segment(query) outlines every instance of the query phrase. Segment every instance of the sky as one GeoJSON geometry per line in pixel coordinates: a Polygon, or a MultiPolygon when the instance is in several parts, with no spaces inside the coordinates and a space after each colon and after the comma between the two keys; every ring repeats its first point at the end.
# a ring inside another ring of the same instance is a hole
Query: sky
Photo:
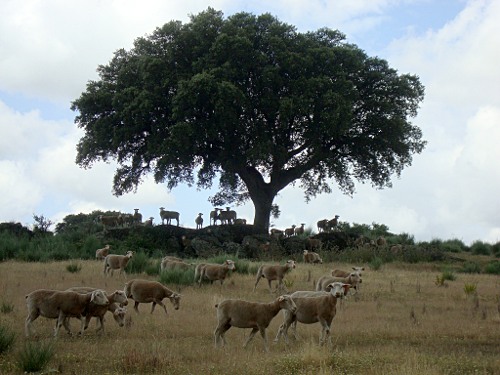
{"type": "MultiPolygon", "coordinates": [[[[74,123],[76,113],[70,110],[71,102],[85,92],[87,81],[99,79],[95,68],[110,61],[115,51],[121,48],[130,49],[135,39],[151,34],[155,29],[172,20],[189,21],[189,15],[196,14],[210,7],[223,12],[226,17],[241,11],[257,14],[268,13],[304,32],[326,27],[342,31],[349,41],[373,56],[384,58],[400,73],[417,75],[426,89],[425,98],[413,123],[421,128],[428,145],[398,177],[393,176],[393,187],[380,190],[359,182],[353,196],[342,195],[332,180],[333,193],[320,195],[306,204],[303,192],[298,186],[290,186],[281,191],[274,202],[280,206],[281,216],[271,222],[280,229],[303,223],[316,231],[316,221],[340,215],[339,220],[353,224],[386,224],[391,232],[412,234],[416,241],[458,239],[469,245],[476,241],[493,243],[500,241],[500,76],[500,0],[294,0],[256,1],[222,0],[217,1],[129,0],[0,0],[0,161],[0,222],[19,222],[29,227],[34,223],[33,214],[42,215],[57,224],[70,214],[89,213],[95,210],[113,210],[132,213],[137,207],[145,219],[153,216],[155,225],[160,223],[159,207],[180,212],[180,225],[194,228],[196,215],[203,212],[206,225],[212,206],[207,200],[216,190],[202,190],[182,185],[170,191],[162,184],[155,184],[153,178],[146,178],[136,192],[117,197],[111,193],[115,164],[99,162],[90,169],[82,169],[75,163],[76,145],[83,134],[74,123]]],[[[254,215],[253,203],[232,207],[240,217],[252,222],[254,215]]]]}

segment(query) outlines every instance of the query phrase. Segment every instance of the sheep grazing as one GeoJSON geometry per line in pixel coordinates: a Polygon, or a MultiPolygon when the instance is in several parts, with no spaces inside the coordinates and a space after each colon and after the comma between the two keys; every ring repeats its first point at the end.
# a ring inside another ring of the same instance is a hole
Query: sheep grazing
{"type": "Polygon", "coordinates": [[[154,217],[151,217],[142,224],[147,227],[152,227],[153,225],[153,223],[154,217]]]}
{"type": "Polygon", "coordinates": [[[176,260],[168,258],[170,257],[166,257],[162,259],[160,266],[160,272],[168,271],[176,269],[182,270],[186,270],[190,269],[194,266],[181,260],[176,260]]]}
{"type": "Polygon", "coordinates": [[[171,225],[171,220],[174,219],[176,220],[177,224],[178,227],[179,225],[179,219],[180,215],[178,212],[174,211],[168,211],[164,210],[164,207],[160,207],[160,216],[162,220],[162,225],[164,225],[164,221],[166,220],[167,221],[167,225],[171,225]]]}
{"type": "MultiPolygon", "coordinates": [[[[106,294],[108,301],[108,305],[97,305],[92,302],[85,313],[85,323],[84,330],[87,329],[92,317],[96,317],[98,321],[98,326],[97,331],[104,331],[104,316],[108,310],[111,312],[116,323],[122,328],[125,324],[125,317],[127,310],[124,306],[128,304],[128,299],[123,290],[116,290],[111,294],[106,294]]],[[[67,289],[67,291],[73,291],[82,294],[87,294],[97,290],[97,288],[85,287],[75,287],[67,289]]]]}
{"type": "Polygon", "coordinates": [[[316,287],[316,291],[328,291],[328,285],[335,282],[341,282],[345,284],[350,284],[352,288],[356,290],[361,282],[362,284],[362,280],[358,273],[352,272],[346,277],[333,277],[329,275],[323,276],[317,281],[316,287]]]}
{"type": "Polygon", "coordinates": [[[212,283],[217,280],[220,280],[221,285],[222,285],[229,271],[232,271],[236,269],[234,261],[227,259],[222,265],[216,264],[200,264],[196,266],[195,271],[195,282],[199,282],[198,283],[201,288],[202,279],[208,279],[212,283]]]}
{"type": "Polygon", "coordinates": [[[119,269],[120,273],[126,276],[125,269],[129,261],[133,255],[133,251],[127,251],[126,255],[122,255],[112,254],[107,255],[104,260],[104,275],[107,276],[110,272],[113,277],[113,271],[119,269]]]}
{"type": "Polygon", "coordinates": [[[98,249],[97,248],[95,256],[97,260],[104,260],[104,259],[109,253],[109,251],[111,247],[109,244],[106,244],[104,248],[98,249]]]}
{"type": "Polygon", "coordinates": [[[247,220],[245,219],[236,219],[234,222],[234,224],[239,225],[245,225],[247,224],[247,220]]]}
{"type": "Polygon", "coordinates": [[[278,239],[282,238],[284,236],[284,232],[281,230],[274,228],[273,227],[270,231],[270,235],[275,238],[278,239]]]}
{"type": "MultiPolygon", "coordinates": [[[[350,285],[339,282],[335,282],[328,285],[329,292],[298,291],[290,295],[297,307],[295,314],[284,310],[284,321],[280,326],[274,342],[278,342],[282,334],[287,344],[289,343],[288,338],[288,328],[293,324],[295,325],[297,321],[306,324],[320,323],[322,327],[319,340],[320,345],[323,345],[330,334],[331,323],[336,314],[336,309],[337,299],[343,298],[349,289],[350,285]]],[[[296,331],[294,329],[294,335],[297,339],[296,331]]]]}
{"type": "Polygon", "coordinates": [[[334,269],[331,274],[332,276],[337,277],[347,277],[353,272],[358,274],[360,278],[362,275],[362,271],[366,270],[365,269],[364,267],[355,266],[351,268],[354,271],[347,272],[349,271],[345,271],[338,269],[334,269]]]}
{"type": "Polygon", "coordinates": [[[80,334],[84,333],[85,321],[83,317],[91,304],[107,306],[109,302],[104,291],[100,290],[96,290],[88,294],[82,294],[71,291],[59,291],[44,289],[40,289],[32,292],[25,296],[28,313],[25,323],[25,333],[28,338],[31,333],[31,323],[40,316],[57,320],[54,336],[57,337],[62,324],[70,335],[71,332],[66,318],[75,317],[81,319],[81,325],[80,334]]]}
{"type": "Polygon", "coordinates": [[[135,279],[125,283],[124,291],[127,297],[132,299],[135,301],[134,308],[137,313],[139,312],[138,307],[139,303],[152,303],[151,315],[153,313],[156,305],[162,306],[166,314],[168,315],[167,309],[163,302],[162,302],[164,298],[169,298],[174,307],[175,310],[179,310],[181,295],[174,292],[159,282],[139,279],[135,279]]]}
{"type": "Polygon", "coordinates": [[[303,253],[303,257],[304,263],[310,263],[314,264],[318,263],[322,264],[323,263],[321,257],[315,252],[311,252],[307,250],[304,250],[303,253]]]}
{"type": "Polygon", "coordinates": [[[199,213],[195,220],[196,225],[196,229],[201,229],[203,226],[203,220],[202,215],[204,214],[200,213],[199,213]]]}
{"type": "Polygon", "coordinates": [[[264,342],[264,347],[267,353],[269,350],[266,334],[266,330],[272,320],[278,313],[282,309],[289,311],[293,314],[296,310],[295,304],[291,297],[287,295],[282,295],[274,301],[270,303],[261,303],[230,299],[223,301],[215,306],[217,309],[217,316],[218,324],[214,332],[215,340],[215,346],[218,347],[222,339],[222,346],[226,345],[225,332],[232,327],[245,328],[253,328],[244,345],[245,348],[259,330],[264,342]]]}
{"type": "Polygon", "coordinates": [[[277,292],[283,285],[283,279],[285,274],[289,272],[296,267],[295,261],[289,260],[283,265],[261,265],[258,270],[256,280],[254,287],[254,292],[261,278],[267,278],[269,290],[271,294],[272,292],[271,283],[273,280],[277,280],[279,284],[275,287],[277,292]]]}
{"type": "Polygon", "coordinates": [[[295,231],[296,225],[292,225],[290,228],[286,228],[284,232],[284,236],[286,237],[290,237],[294,235],[295,231]]]}

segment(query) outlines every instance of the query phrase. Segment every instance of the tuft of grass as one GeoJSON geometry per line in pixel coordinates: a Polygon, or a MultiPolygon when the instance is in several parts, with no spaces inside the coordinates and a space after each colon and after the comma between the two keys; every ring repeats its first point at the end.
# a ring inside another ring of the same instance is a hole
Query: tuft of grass
{"type": "Polygon", "coordinates": [[[80,272],[82,268],[81,264],[75,263],[71,263],[66,266],[66,270],[71,273],[76,273],[80,272]]]}
{"type": "Polygon", "coordinates": [[[39,372],[43,370],[47,365],[54,355],[54,348],[51,343],[47,344],[40,342],[26,342],[23,348],[20,352],[18,356],[18,366],[22,371],[30,373],[31,372],[39,372]]]}
{"type": "Polygon", "coordinates": [[[0,312],[4,314],[11,313],[14,309],[14,305],[11,303],[10,302],[2,301],[2,302],[0,305],[0,312]]]}
{"type": "Polygon", "coordinates": [[[2,325],[0,325],[0,354],[9,351],[12,347],[15,341],[16,336],[14,332],[10,330],[6,327],[2,325]]]}
{"type": "Polygon", "coordinates": [[[452,270],[446,269],[442,272],[442,278],[445,280],[453,281],[456,280],[456,277],[452,270]]]}
{"type": "Polygon", "coordinates": [[[471,284],[465,283],[464,286],[464,291],[467,296],[471,295],[476,294],[477,288],[477,284],[473,283],[471,284]]]}
{"type": "Polygon", "coordinates": [[[384,263],[382,259],[379,257],[374,257],[369,264],[369,265],[372,270],[379,270],[383,264],[384,263]]]}

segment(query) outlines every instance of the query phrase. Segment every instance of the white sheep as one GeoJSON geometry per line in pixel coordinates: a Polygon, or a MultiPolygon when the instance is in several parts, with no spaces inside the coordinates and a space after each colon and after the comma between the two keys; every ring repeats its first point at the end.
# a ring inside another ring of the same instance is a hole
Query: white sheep
{"type": "Polygon", "coordinates": [[[82,294],[71,291],[59,291],[44,289],[40,289],[32,292],[25,296],[28,313],[25,323],[25,333],[28,338],[31,333],[31,323],[40,316],[57,320],[54,336],[56,337],[62,324],[70,335],[71,333],[66,317],[75,317],[81,319],[81,325],[80,334],[84,333],[85,321],[83,318],[90,304],[101,305],[106,306],[109,302],[104,290],[96,290],[88,294],[82,294]]]}
{"type": "Polygon", "coordinates": [[[289,260],[283,265],[261,265],[258,270],[256,280],[254,287],[254,292],[261,278],[266,278],[268,282],[268,286],[271,294],[272,292],[271,283],[273,280],[277,280],[278,284],[276,287],[276,292],[282,285],[285,274],[289,272],[296,267],[295,261],[289,260]]]}
{"type": "Polygon", "coordinates": [[[138,305],[141,303],[152,303],[151,315],[153,313],[156,305],[162,306],[166,314],[168,315],[167,309],[163,302],[162,302],[164,298],[169,298],[174,307],[175,310],[179,310],[181,295],[174,292],[159,282],[139,279],[135,279],[125,283],[124,291],[127,297],[132,299],[135,301],[134,308],[138,314],[138,305]]]}
{"type": "Polygon", "coordinates": [[[317,281],[316,287],[316,291],[328,291],[328,285],[335,282],[341,282],[345,284],[350,284],[355,291],[358,287],[358,285],[362,283],[362,280],[358,273],[352,272],[346,277],[333,277],[329,275],[323,276],[317,281]]]}
{"type": "MultiPolygon", "coordinates": [[[[97,332],[104,331],[104,316],[108,310],[112,313],[114,319],[119,326],[123,327],[125,323],[125,317],[127,310],[124,306],[128,304],[128,299],[123,290],[116,290],[111,294],[106,294],[108,301],[108,305],[97,305],[92,302],[85,313],[85,323],[84,330],[87,329],[92,317],[96,317],[98,324],[97,332]]],[[[83,294],[91,293],[98,288],[86,287],[72,287],[66,290],[68,291],[72,291],[83,294]]]]}
{"type": "Polygon", "coordinates": [[[353,266],[352,269],[354,271],[346,271],[338,269],[336,269],[332,270],[331,275],[335,277],[348,277],[352,272],[357,273],[361,278],[362,274],[362,270],[363,272],[365,269],[365,268],[361,266],[353,266]]]}
{"type": "Polygon", "coordinates": [[[286,237],[290,237],[294,235],[295,231],[296,225],[292,225],[290,228],[286,228],[284,231],[284,236],[286,237]]]}
{"type": "Polygon", "coordinates": [[[318,232],[323,232],[328,231],[328,219],[322,219],[324,220],[319,220],[317,223],[318,232]]]}
{"type": "Polygon", "coordinates": [[[205,279],[209,280],[212,284],[214,280],[215,281],[220,280],[221,285],[222,285],[228,273],[236,269],[234,261],[228,259],[222,264],[207,264],[203,263],[196,266],[195,271],[195,282],[198,282],[199,286],[201,286],[202,280],[205,279]]]}
{"type": "Polygon", "coordinates": [[[304,263],[323,263],[321,257],[315,252],[311,252],[307,250],[304,250],[303,253],[303,257],[304,263]]]}
{"type": "MultiPolygon", "coordinates": [[[[297,291],[290,295],[297,307],[295,314],[284,310],[284,320],[279,329],[274,341],[278,342],[281,335],[283,335],[288,345],[288,328],[293,324],[295,325],[297,321],[306,324],[312,324],[318,322],[321,324],[322,328],[319,341],[322,346],[330,334],[331,323],[336,314],[336,309],[337,299],[343,298],[349,289],[350,285],[337,282],[328,285],[329,292],[297,291]]],[[[296,331],[294,329],[294,335],[297,339],[296,331]]]]}
{"type": "Polygon", "coordinates": [[[166,257],[162,259],[160,266],[160,272],[162,272],[175,269],[186,270],[190,269],[194,266],[191,264],[187,263],[182,260],[171,259],[170,257],[166,257]]]}
{"type": "Polygon", "coordinates": [[[305,224],[303,223],[302,222],[300,227],[296,227],[294,230],[295,235],[302,235],[304,233],[305,229],[305,224]]]}
{"type": "Polygon", "coordinates": [[[297,310],[295,304],[291,297],[287,295],[282,295],[272,302],[268,303],[260,303],[241,300],[229,299],[223,301],[215,305],[217,309],[217,316],[218,324],[214,333],[216,348],[222,340],[222,346],[226,345],[225,332],[232,327],[245,328],[253,328],[244,345],[245,348],[259,330],[264,342],[264,347],[267,352],[269,351],[266,330],[273,318],[277,315],[280,310],[284,309],[293,313],[297,310]]]}
{"type": "Polygon", "coordinates": [[[203,220],[202,215],[204,214],[200,213],[199,213],[195,220],[196,225],[196,229],[201,229],[203,226],[203,220]]]}
{"type": "Polygon", "coordinates": [[[98,218],[99,222],[103,225],[105,230],[107,230],[109,228],[115,227],[119,225],[119,220],[117,215],[99,215],[98,218]]]}
{"type": "Polygon", "coordinates": [[[153,223],[154,217],[151,217],[142,224],[147,227],[152,227],[153,225],[153,223]]]}
{"type": "Polygon", "coordinates": [[[126,275],[125,268],[133,255],[133,251],[126,251],[128,252],[124,255],[110,254],[105,257],[104,262],[104,275],[107,276],[110,272],[113,277],[113,271],[119,269],[121,274],[126,275]]]}
{"type": "Polygon", "coordinates": [[[109,251],[111,247],[109,244],[106,244],[104,248],[97,249],[95,255],[96,259],[99,260],[103,260],[109,253],[109,251]]]}
{"type": "Polygon", "coordinates": [[[222,210],[220,210],[218,217],[222,224],[234,224],[235,220],[237,219],[237,215],[235,211],[234,210],[230,210],[230,207],[226,207],[226,211],[222,210]]]}
{"type": "Polygon", "coordinates": [[[178,212],[174,211],[167,211],[163,208],[165,207],[160,207],[160,216],[162,220],[162,225],[164,225],[164,221],[167,220],[167,225],[171,225],[171,220],[174,219],[177,221],[177,226],[179,226],[179,219],[180,215],[178,212]]]}
{"type": "Polygon", "coordinates": [[[327,222],[327,231],[331,231],[335,229],[337,229],[338,223],[338,218],[340,217],[339,215],[335,215],[335,217],[327,222]]]}

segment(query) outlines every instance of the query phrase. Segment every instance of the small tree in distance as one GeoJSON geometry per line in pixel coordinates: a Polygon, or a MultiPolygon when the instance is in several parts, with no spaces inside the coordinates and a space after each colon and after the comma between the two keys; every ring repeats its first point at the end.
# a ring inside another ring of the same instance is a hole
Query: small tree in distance
{"type": "Polygon", "coordinates": [[[416,75],[398,74],[385,60],[368,56],[355,45],[347,43],[341,32],[324,28],[314,32],[300,33],[292,26],[281,22],[269,14],[255,15],[240,12],[224,19],[222,12],[209,8],[186,22],[172,21],[145,37],[138,38],[130,51],[119,49],[108,65],[98,66],[99,80],[89,82],[85,91],[72,104],[72,109],[78,112],[74,122],[85,132],[77,147],[77,164],[86,168],[100,160],[115,159],[119,164],[113,183],[114,194],[119,195],[136,189],[145,174],[153,173],[156,181],[171,189],[181,183],[209,189],[217,178],[220,190],[209,199],[216,206],[253,201],[255,208],[254,226],[258,231],[267,232],[271,213],[279,212],[273,201],[277,194],[288,185],[296,183],[303,189],[306,202],[320,193],[330,193],[334,181],[345,194],[354,194],[354,180],[369,181],[377,188],[390,187],[392,175],[399,176],[404,167],[411,165],[413,153],[421,153],[425,145],[420,129],[410,123],[409,118],[416,116],[419,103],[423,100],[424,89],[416,75]]]}

